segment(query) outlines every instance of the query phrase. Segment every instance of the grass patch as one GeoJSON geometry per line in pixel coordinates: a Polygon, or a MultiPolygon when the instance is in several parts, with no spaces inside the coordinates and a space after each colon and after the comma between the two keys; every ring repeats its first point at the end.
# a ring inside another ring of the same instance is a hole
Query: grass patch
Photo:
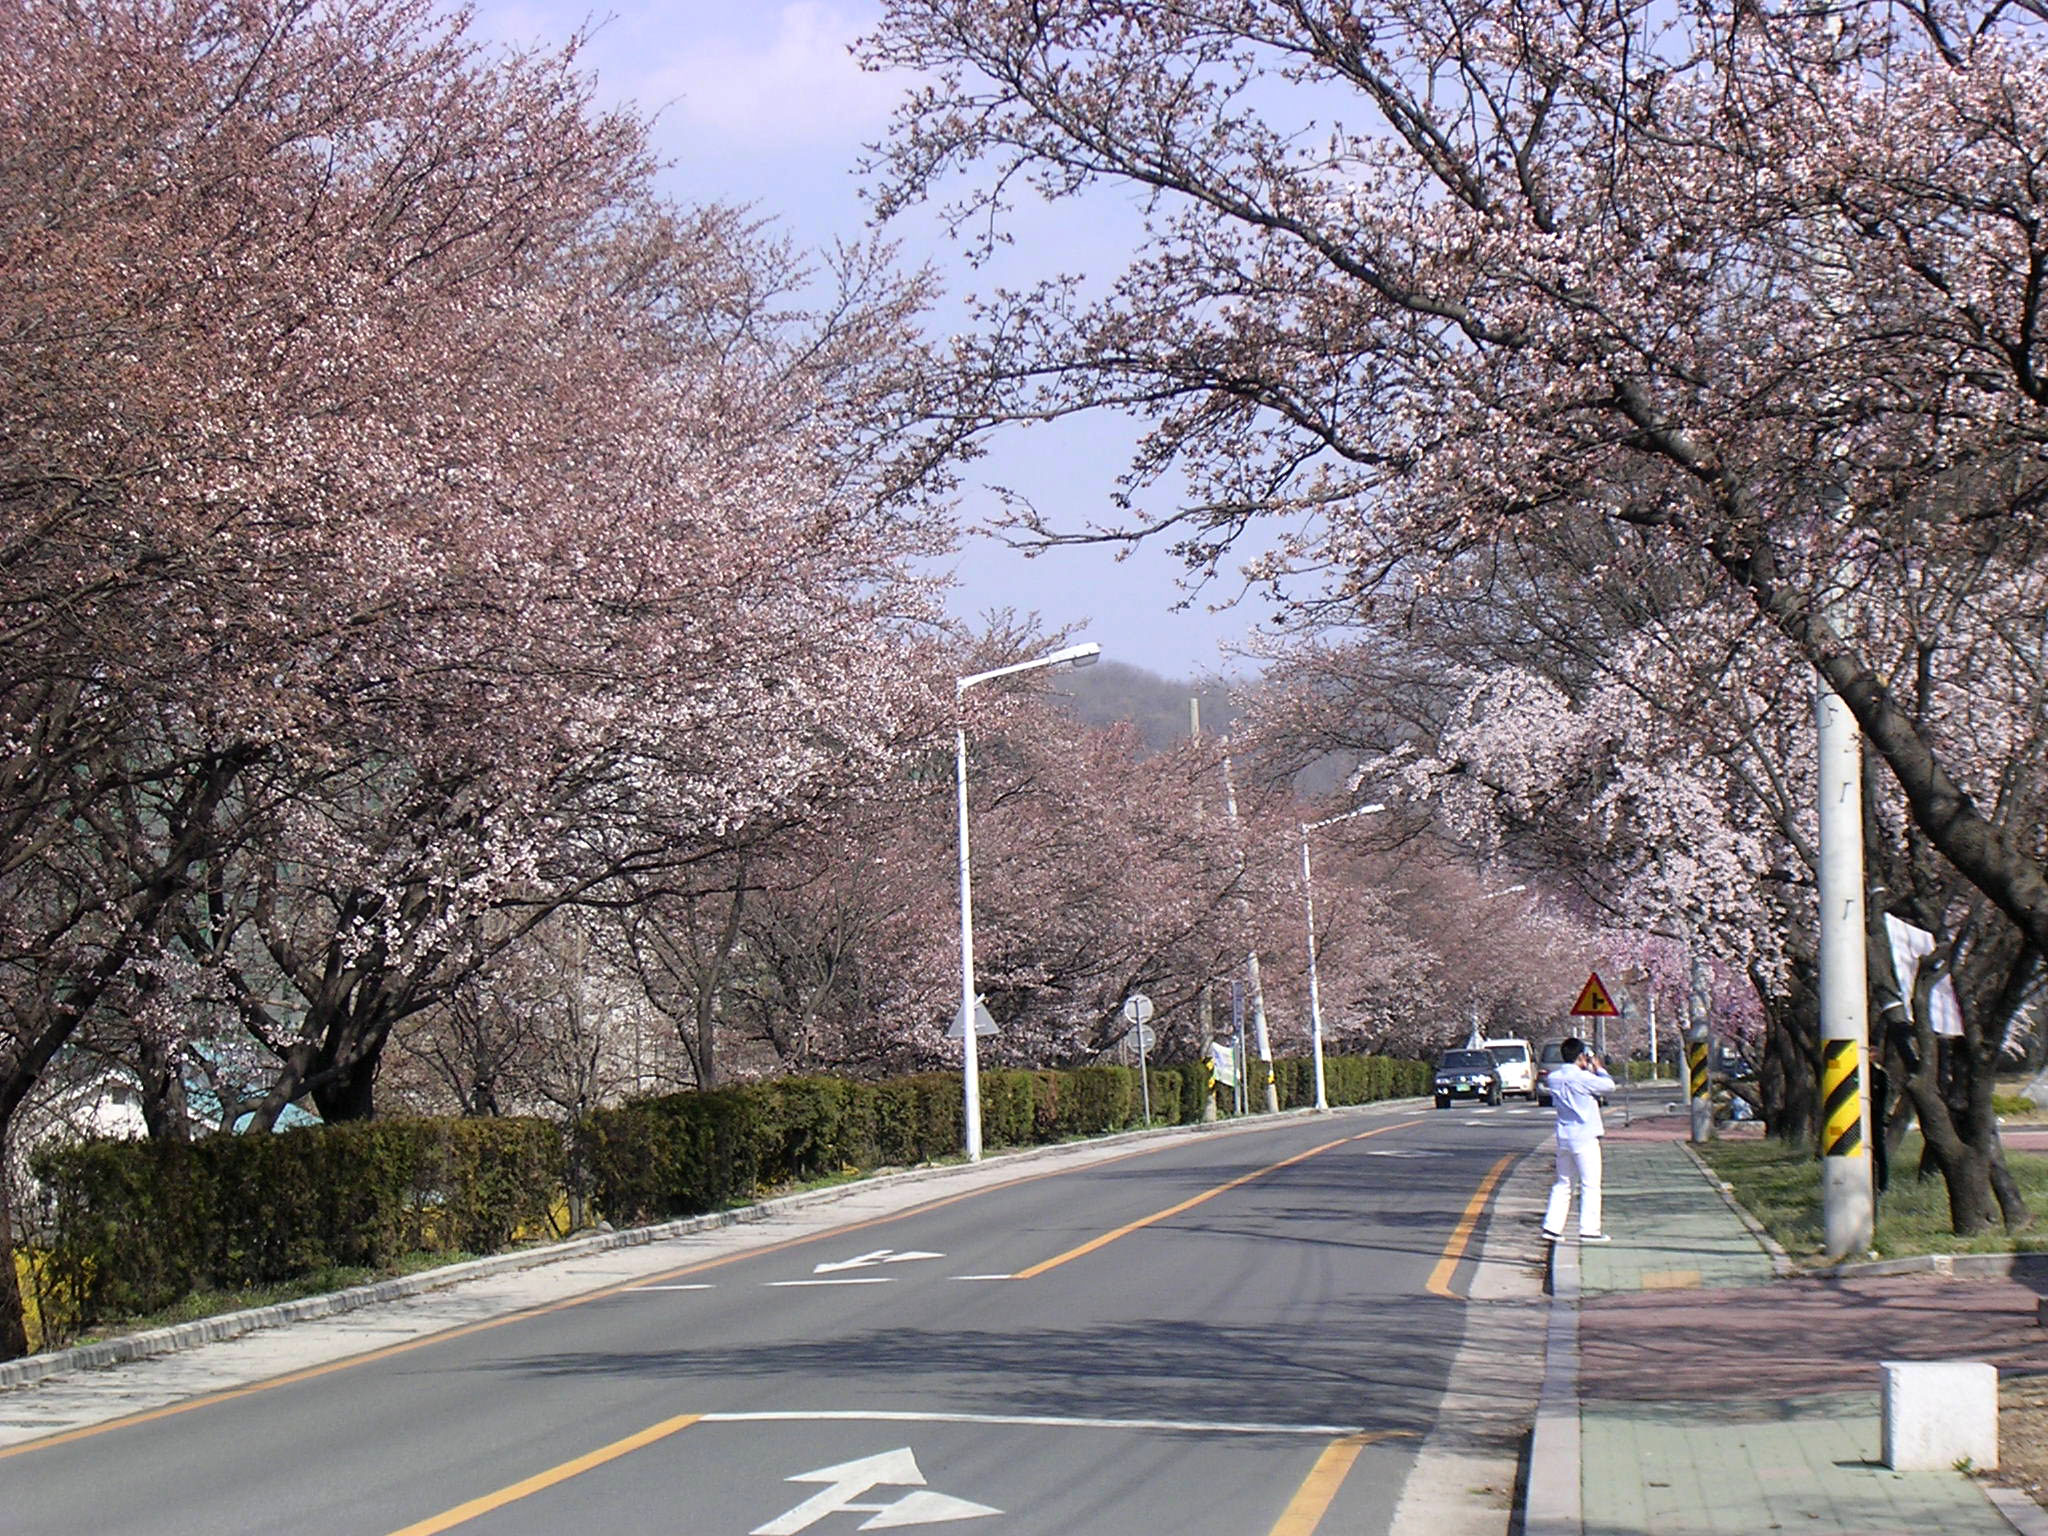
{"type": "Polygon", "coordinates": [[[53,1349],[87,1344],[331,1292],[465,1262],[479,1256],[466,1253],[423,1253],[405,1256],[384,1268],[332,1266],[274,1286],[193,1292],[158,1312],[113,1320],[52,1344],[53,1349]]]}
{"type": "MultiPolygon", "coordinates": [[[[2013,1234],[2000,1228],[1972,1238],[1957,1237],[1952,1230],[1946,1185],[1937,1174],[1917,1178],[1922,1144],[1918,1133],[1909,1133],[1892,1159],[1890,1188],[1879,1197],[1873,1247],[1881,1258],[1934,1254],[2048,1251],[2048,1157],[2007,1149],[2004,1158],[2038,1224],[2013,1234]]],[[[1760,1141],[1715,1141],[1697,1148],[1711,1168],[1733,1188],[1735,1196],[1796,1262],[1817,1264],[1823,1260],[1824,1236],[1820,1161],[1805,1150],[1767,1139],[1760,1141]]]]}

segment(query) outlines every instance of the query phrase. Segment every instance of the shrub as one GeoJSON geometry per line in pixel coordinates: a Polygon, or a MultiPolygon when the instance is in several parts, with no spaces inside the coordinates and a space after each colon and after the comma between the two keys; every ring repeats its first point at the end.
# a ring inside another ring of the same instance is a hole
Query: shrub
{"type": "MultiPolygon", "coordinates": [[[[639,1100],[586,1115],[567,1139],[549,1122],[511,1119],[389,1120],[188,1142],[92,1142],[40,1150],[33,1161],[52,1214],[34,1273],[44,1341],[54,1342],[84,1326],[161,1310],[194,1290],[230,1291],[283,1284],[334,1267],[385,1269],[407,1255],[494,1252],[527,1235],[561,1231],[564,1190],[618,1225],[707,1212],[758,1198],[766,1190],[852,1169],[914,1164],[958,1154],[964,1134],[960,1077],[938,1073],[875,1083],[803,1077],[639,1100]]],[[[1123,1131],[1142,1122],[1137,1070],[1098,1064],[1069,1070],[991,1070],[980,1077],[984,1143],[994,1148],[1123,1131]]],[[[1375,1058],[1328,1058],[1325,1087],[1333,1105],[1428,1093],[1428,1064],[1375,1058]]],[[[1152,1069],[1149,1079],[1154,1124],[1199,1121],[1207,1073],[1195,1063],[1152,1069]]],[[[1313,1102],[1313,1064],[1283,1059],[1272,1070],[1284,1107],[1313,1102]]],[[[1263,1088],[1264,1068],[1255,1062],[1254,1103],[1263,1088]]]]}
{"type": "Polygon", "coordinates": [[[219,1135],[192,1142],[93,1142],[41,1149],[32,1160],[51,1207],[51,1226],[41,1269],[46,1335],[164,1308],[195,1289],[237,1290],[277,1284],[330,1266],[387,1267],[404,1255],[489,1252],[506,1247],[519,1229],[545,1230],[564,1175],[563,1146],[557,1127],[534,1120],[413,1120],[399,1119],[250,1136],[219,1135]]]}

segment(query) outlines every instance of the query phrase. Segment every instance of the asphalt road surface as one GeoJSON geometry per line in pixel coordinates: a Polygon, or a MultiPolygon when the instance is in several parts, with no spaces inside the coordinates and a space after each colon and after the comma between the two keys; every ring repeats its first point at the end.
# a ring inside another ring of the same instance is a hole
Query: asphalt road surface
{"type": "Polygon", "coordinates": [[[931,1199],[900,1213],[635,1279],[633,1283],[0,1452],[0,1532],[140,1536],[288,1531],[295,1536],[555,1536],[562,1532],[767,1536],[922,1528],[981,1536],[1103,1536],[1171,1529],[1179,1536],[1299,1536],[1383,1532],[1438,1409],[1465,1326],[1465,1290],[1490,1196],[1513,1159],[1537,1144],[1549,1117],[1473,1108],[1290,1119],[1266,1129],[1134,1147],[1102,1161],[931,1199]]]}

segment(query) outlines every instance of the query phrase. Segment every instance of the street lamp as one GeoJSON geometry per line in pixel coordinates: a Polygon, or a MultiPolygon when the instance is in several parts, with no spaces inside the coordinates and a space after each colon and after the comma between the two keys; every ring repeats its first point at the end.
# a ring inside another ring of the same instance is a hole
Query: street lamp
{"type": "Polygon", "coordinates": [[[1360,816],[1381,812],[1388,808],[1383,804],[1375,802],[1329,818],[1301,824],[1301,849],[1307,928],[1315,1099],[1313,1108],[1318,1112],[1328,1111],[1323,1054],[1323,1028],[1317,959],[1318,953],[1313,904],[1309,833],[1313,830],[1360,816]]]}
{"type": "Polygon", "coordinates": [[[969,1162],[979,1162],[982,1150],[971,899],[967,776],[968,768],[964,699],[967,690],[978,684],[1040,668],[1066,664],[1087,665],[1099,657],[1100,645],[1086,642],[1035,659],[985,671],[956,679],[956,766],[961,978],[960,1022],[962,1031],[965,1150],[969,1162]]]}

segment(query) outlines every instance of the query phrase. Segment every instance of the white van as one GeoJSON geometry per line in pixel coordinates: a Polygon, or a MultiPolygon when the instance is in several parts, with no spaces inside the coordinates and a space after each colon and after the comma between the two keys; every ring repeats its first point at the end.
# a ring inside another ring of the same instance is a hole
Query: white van
{"type": "Polygon", "coordinates": [[[1502,1093],[1517,1094],[1533,1101],[1536,1097],[1535,1058],[1529,1041],[1522,1038],[1481,1039],[1479,1046],[1489,1052],[1498,1067],[1502,1093]]]}

